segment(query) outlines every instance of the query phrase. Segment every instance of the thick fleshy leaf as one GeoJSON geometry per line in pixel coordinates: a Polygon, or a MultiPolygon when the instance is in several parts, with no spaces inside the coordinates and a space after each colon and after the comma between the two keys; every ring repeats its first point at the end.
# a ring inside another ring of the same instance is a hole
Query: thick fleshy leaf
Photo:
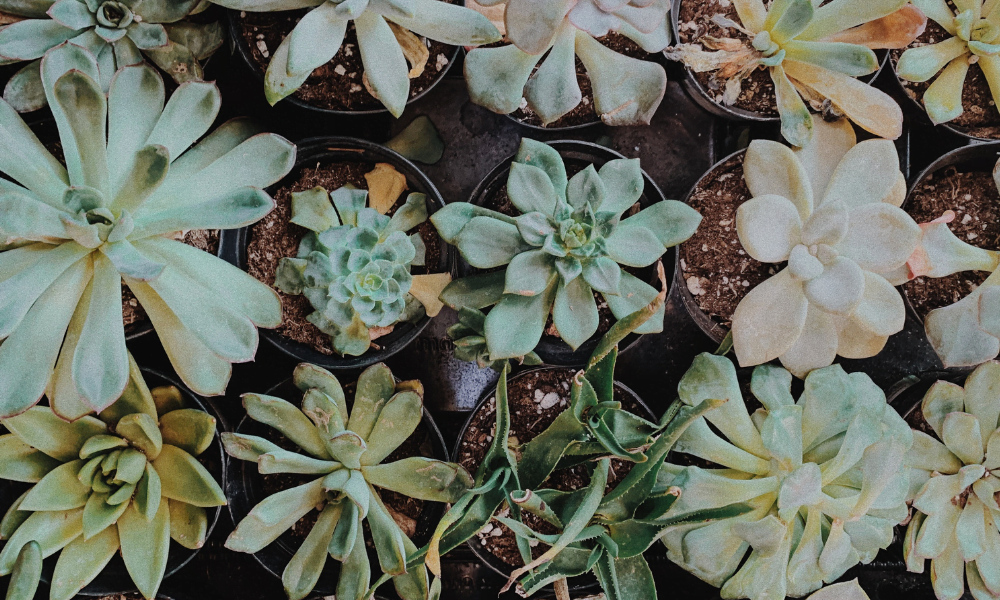
{"type": "Polygon", "coordinates": [[[644,226],[655,234],[664,247],[669,248],[684,242],[692,236],[701,222],[702,216],[695,210],[682,202],[671,200],[665,200],[657,203],[622,221],[618,227],[626,229],[634,224],[644,226]]]}
{"type": "Polygon", "coordinates": [[[779,357],[791,348],[803,330],[806,320],[808,304],[801,282],[794,280],[787,268],[756,287],[741,301],[734,313],[732,330],[734,347],[741,366],[762,364],[779,357]]]}
{"type": "Polygon", "coordinates": [[[861,45],[836,42],[824,42],[798,41],[792,40],[783,46],[789,59],[813,64],[854,77],[860,77],[868,75],[878,70],[879,63],[877,58],[872,50],[861,45]]]}
{"type": "Polygon", "coordinates": [[[522,138],[519,148],[514,160],[515,162],[540,168],[547,174],[553,185],[557,194],[562,200],[566,200],[565,193],[568,183],[567,175],[564,162],[559,152],[549,145],[529,138],[522,138]]]}
{"type": "Polygon", "coordinates": [[[71,71],[60,77],[54,84],[51,101],[63,115],[62,119],[57,118],[70,180],[74,185],[85,185],[107,193],[109,188],[105,127],[107,115],[107,101],[98,83],[83,73],[71,71]]]}
{"type": "Polygon", "coordinates": [[[226,548],[240,552],[255,553],[269,544],[326,498],[326,493],[322,486],[323,479],[318,479],[313,482],[285,490],[269,496],[251,510],[250,514],[239,523],[235,531],[230,535],[225,544],[226,548]]]}
{"type": "Polygon", "coordinates": [[[943,426],[946,416],[951,413],[964,411],[965,391],[961,386],[945,381],[939,381],[934,383],[925,395],[921,404],[921,411],[924,418],[937,435],[939,439],[943,439],[943,426]]]}
{"type": "Polygon", "coordinates": [[[412,457],[388,464],[361,467],[366,479],[371,485],[400,493],[409,497],[428,501],[454,503],[473,485],[472,478],[465,469],[458,465],[421,457],[412,457]]]}
{"type": "Polygon", "coordinates": [[[25,545],[20,551],[11,574],[11,578],[8,583],[6,596],[6,600],[29,600],[34,598],[42,573],[42,559],[40,545],[33,541],[25,545]]]}
{"type": "Polygon", "coordinates": [[[478,216],[470,220],[457,237],[456,244],[463,257],[474,267],[481,269],[489,269],[508,264],[518,254],[532,248],[523,241],[515,225],[490,217],[478,216]]]}
{"type": "Polygon", "coordinates": [[[534,296],[544,292],[555,271],[554,257],[543,250],[532,250],[517,255],[511,260],[505,272],[505,284],[504,293],[522,296],[534,296]]]}
{"type": "Polygon", "coordinates": [[[368,520],[383,573],[391,575],[398,575],[406,572],[406,561],[407,553],[403,543],[404,535],[376,492],[372,489],[371,496],[372,501],[369,507],[368,520]]]}
{"type": "Polygon", "coordinates": [[[571,348],[576,349],[596,333],[600,319],[597,306],[593,296],[593,291],[586,281],[580,276],[567,283],[560,281],[552,310],[553,322],[560,336],[571,348]]]}
{"type": "Polygon", "coordinates": [[[95,492],[90,495],[84,508],[83,517],[83,538],[88,540],[100,534],[116,523],[119,518],[129,506],[129,502],[122,502],[112,505],[108,503],[109,494],[95,492]]]}
{"type": "Polygon", "coordinates": [[[582,95],[577,78],[575,57],[575,28],[562,27],[553,47],[540,67],[532,76],[524,87],[524,96],[532,110],[538,115],[544,126],[554,122],[575,108],[582,101],[582,95]]]}
{"type": "Polygon", "coordinates": [[[200,507],[210,507],[226,505],[226,497],[219,485],[205,467],[185,451],[165,443],[161,453],[152,463],[161,480],[161,495],[171,500],[176,500],[200,507]]]}
{"type": "Polygon", "coordinates": [[[166,104],[160,117],[146,141],[146,145],[157,145],[166,147],[170,157],[178,157],[208,130],[218,113],[221,102],[221,95],[217,87],[213,84],[202,82],[189,82],[183,84],[174,91],[166,104]]]}
{"type": "Polygon", "coordinates": [[[386,458],[410,436],[419,424],[423,415],[423,405],[420,395],[412,391],[403,391],[391,397],[379,413],[368,437],[367,449],[361,456],[361,465],[376,465],[380,463],[386,458]]]}
{"type": "Polygon", "coordinates": [[[150,598],[155,597],[165,572],[168,557],[170,537],[170,513],[166,503],[161,502],[155,516],[150,522],[131,505],[118,520],[118,533],[121,544],[121,553],[132,581],[143,595],[150,598]]]}
{"type": "Polygon", "coordinates": [[[927,81],[936,75],[952,61],[968,52],[968,48],[964,41],[956,37],[951,37],[942,42],[907,49],[900,57],[896,69],[900,77],[908,81],[921,82],[927,81]]]}
{"type": "Polygon", "coordinates": [[[162,450],[162,436],[157,426],[156,420],[147,414],[143,413],[135,413],[124,417],[119,420],[115,429],[116,434],[128,440],[132,446],[140,450],[151,460],[155,460],[162,450]]]}
{"type": "Polygon", "coordinates": [[[0,129],[5,139],[10,140],[0,150],[0,170],[35,193],[39,199],[56,208],[62,208],[62,197],[69,180],[66,170],[45,148],[12,107],[5,102],[0,102],[0,129]]]}
{"type": "Polygon", "coordinates": [[[788,260],[789,254],[795,245],[801,243],[802,233],[802,222],[795,205],[786,198],[776,195],[761,195],[741,204],[737,210],[737,231],[742,245],[751,257],[764,263],[778,263],[788,260]]]}
{"type": "Polygon", "coordinates": [[[358,43],[367,80],[373,95],[383,103],[392,115],[398,118],[402,113],[409,98],[409,70],[401,48],[391,28],[381,16],[371,11],[366,11],[354,19],[358,37],[358,43]]]}
{"type": "Polygon", "coordinates": [[[206,509],[170,499],[168,506],[170,517],[170,534],[171,538],[185,548],[196,550],[203,546],[206,538],[208,526],[208,519],[206,509]]]}
{"type": "Polygon", "coordinates": [[[835,246],[841,256],[849,258],[864,270],[876,273],[886,273],[904,264],[916,249],[921,240],[921,230],[914,220],[901,209],[881,202],[851,208],[847,235],[835,246]]]}
{"type": "MultiPolygon", "coordinates": [[[[381,11],[383,16],[415,34],[448,44],[459,46],[475,46],[493,43],[501,40],[500,32],[486,17],[471,9],[447,3],[440,3],[435,0],[412,0],[406,4],[411,7],[409,14],[398,11],[381,11]]],[[[380,4],[373,4],[373,10],[380,10],[380,4]]]]}
{"type": "Polygon", "coordinates": [[[608,256],[622,265],[634,267],[645,267],[650,265],[660,258],[667,250],[654,231],[633,221],[629,226],[623,221],[606,240],[608,256]]]}
{"type": "MultiPolygon", "coordinates": [[[[26,64],[9,79],[3,91],[3,100],[16,110],[22,113],[43,109],[47,104],[41,80],[40,67],[40,60],[35,60],[26,64]]],[[[6,59],[0,59],[1,63],[6,59]]]]}
{"type": "Polygon", "coordinates": [[[0,55],[20,60],[31,60],[40,58],[50,49],[77,35],[77,31],[51,19],[29,19],[6,25],[0,33],[0,55]]]}
{"type": "Polygon", "coordinates": [[[530,0],[513,0],[507,7],[504,21],[507,35],[514,44],[525,52],[535,55],[541,55],[551,46],[558,30],[572,4],[569,0],[558,0],[546,3],[537,3],[530,0]]]}
{"type": "Polygon", "coordinates": [[[770,74],[775,90],[776,106],[781,119],[781,131],[784,138],[794,146],[802,147],[810,144],[814,123],[811,113],[795,87],[789,79],[781,65],[770,68],[770,74]]]}
{"type": "Polygon", "coordinates": [[[63,549],[56,563],[50,594],[51,600],[69,600],[101,573],[120,548],[118,531],[116,527],[108,527],[95,537],[88,539],[79,537],[63,549]]]}
{"type": "Polygon", "coordinates": [[[210,446],[216,430],[216,419],[203,411],[196,409],[183,409],[165,413],[160,420],[160,429],[164,443],[173,445],[193,456],[198,456],[210,446]]]}
{"type": "Polygon", "coordinates": [[[907,3],[903,0],[836,0],[816,9],[814,17],[805,31],[801,34],[800,39],[807,39],[812,40],[819,39],[876,19],[881,18],[894,12],[907,3]]]}
{"type": "Polygon", "coordinates": [[[498,360],[523,356],[533,351],[542,335],[548,315],[554,303],[557,287],[558,277],[553,275],[548,287],[543,293],[529,297],[523,296],[505,295],[489,313],[486,318],[485,333],[491,359],[498,360]]]}
{"type": "Polygon", "coordinates": [[[867,140],[857,144],[846,153],[834,172],[824,194],[822,203],[841,201],[851,209],[866,205],[880,203],[892,195],[892,189],[895,185],[899,166],[898,155],[894,145],[886,140],[867,140]]]}
{"type": "Polygon", "coordinates": [[[301,545],[287,565],[282,575],[282,581],[286,594],[290,600],[301,600],[309,595],[322,573],[327,557],[327,549],[340,517],[340,506],[330,503],[321,511],[318,519],[301,545]]]}
{"type": "Polygon", "coordinates": [[[104,423],[93,417],[85,417],[72,423],[62,420],[47,407],[34,407],[15,417],[4,419],[4,426],[24,442],[30,446],[61,462],[67,462],[75,460],[86,441],[93,436],[105,433],[107,429],[104,423]]]}
{"type": "Polygon", "coordinates": [[[508,197],[517,209],[523,214],[534,212],[540,212],[545,215],[552,215],[555,210],[558,197],[556,189],[553,182],[545,171],[538,167],[527,163],[513,162],[511,166],[507,183],[508,197]]]}
{"type": "MultiPolygon", "coordinates": [[[[602,294],[614,316],[621,322],[638,311],[648,307],[658,296],[659,292],[649,284],[622,270],[618,290],[618,295],[602,294]]],[[[635,328],[632,333],[641,334],[658,333],[663,331],[665,304],[660,306],[652,316],[641,325],[635,328]]]]}
{"type": "Polygon", "coordinates": [[[59,461],[31,447],[14,434],[0,435],[0,478],[12,481],[31,483],[39,482],[46,474],[61,465],[59,461]]]}
{"type": "Polygon", "coordinates": [[[805,283],[804,290],[806,296],[812,304],[826,312],[837,315],[850,315],[861,301],[865,286],[865,272],[853,261],[839,256],[833,261],[826,265],[822,274],[805,283]]]}
{"type": "Polygon", "coordinates": [[[347,428],[365,440],[369,439],[381,412],[394,393],[395,389],[395,381],[391,372],[385,364],[380,363],[367,368],[359,377],[350,419],[347,428]]]}
{"type": "Polygon", "coordinates": [[[50,511],[36,512],[26,519],[8,540],[0,553],[0,576],[10,574],[19,553],[25,544],[31,541],[37,541],[44,557],[50,556],[64,547],[82,534],[82,507],[68,511],[50,511]]]}
{"type": "Polygon", "coordinates": [[[814,204],[813,188],[810,184],[811,176],[799,160],[798,155],[785,145],[768,140],[754,140],[749,146],[744,158],[744,178],[754,198],[773,195],[785,198],[795,206],[801,221],[805,222],[812,213],[814,204]]]}
{"type": "Polygon", "coordinates": [[[20,508],[24,510],[37,511],[65,511],[85,506],[90,493],[90,486],[80,482],[77,476],[85,461],[77,459],[64,464],[51,471],[34,486],[22,502],[20,508]]]}
{"type": "Polygon", "coordinates": [[[494,48],[476,48],[468,52],[465,62],[465,74],[469,95],[473,102],[499,114],[508,114],[517,110],[524,95],[524,88],[540,56],[527,53],[512,44],[494,48]]]}
{"type": "Polygon", "coordinates": [[[860,304],[856,307],[851,319],[866,330],[876,335],[885,336],[893,335],[903,329],[905,318],[905,308],[901,297],[896,289],[881,276],[868,272],[864,272],[864,289],[860,304]]]}
{"type": "Polygon", "coordinates": [[[609,49],[584,32],[577,32],[576,41],[577,55],[585,66],[593,87],[595,109],[605,124],[615,126],[649,124],[665,93],[667,79],[663,67],[655,63],[624,56],[609,49]],[[623,74],[629,75],[623,82],[623,74]]]}
{"type": "Polygon", "coordinates": [[[129,368],[124,329],[122,323],[121,288],[121,277],[110,260],[101,254],[94,257],[94,276],[81,301],[79,310],[86,311],[86,318],[78,339],[72,362],[73,381],[80,396],[98,411],[103,410],[120,397],[128,382],[129,368]]]}
{"type": "Polygon", "coordinates": [[[966,464],[978,464],[982,462],[983,458],[984,439],[978,419],[974,416],[963,412],[954,412],[946,415],[942,423],[942,438],[948,448],[952,452],[966,464]]]}
{"type": "Polygon", "coordinates": [[[370,585],[371,570],[366,545],[361,543],[355,543],[349,555],[343,564],[341,575],[337,585],[336,596],[344,600],[362,600],[370,585]]]}

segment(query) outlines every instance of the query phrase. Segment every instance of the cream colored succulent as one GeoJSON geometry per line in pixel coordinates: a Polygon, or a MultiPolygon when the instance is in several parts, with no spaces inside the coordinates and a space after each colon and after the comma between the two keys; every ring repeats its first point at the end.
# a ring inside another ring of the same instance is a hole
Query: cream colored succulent
{"type": "Polygon", "coordinates": [[[893,287],[908,280],[907,262],[920,241],[921,229],[899,206],[905,198],[906,186],[893,142],[876,138],[858,143],[849,123],[843,120],[835,124],[816,122],[816,139],[806,148],[793,150],[779,143],[757,139],[749,145],[744,162],[744,177],[753,198],[738,208],[737,227],[741,243],[751,257],[765,263],[787,263],[787,267],[755,288],[741,301],[732,318],[733,345],[741,366],[757,365],[779,358],[784,366],[798,377],[833,363],[838,354],[847,358],[868,358],[880,352],[889,336],[903,329],[905,317],[904,301],[893,287]]]}

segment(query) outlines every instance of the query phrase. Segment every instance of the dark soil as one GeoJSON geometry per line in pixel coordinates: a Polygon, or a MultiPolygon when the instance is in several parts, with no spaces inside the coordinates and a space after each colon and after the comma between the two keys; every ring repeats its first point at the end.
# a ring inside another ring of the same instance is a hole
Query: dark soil
{"type": "MultiPolygon", "coordinates": [[[[291,194],[320,186],[331,192],[349,183],[360,189],[367,189],[368,185],[364,175],[374,168],[374,163],[337,163],[322,165],[318,161],[315,167],[302,169],[295,180],[285,184],[274,193],[276,208],[263,219],[251,227],[247,251],[248,271],[250,275],[273,287],[277,267],[281,258],[297,256],[299,243],[308,230],[290,222],[291,214],[291,194]]],[[[305,295],[291,296],[276,290],[282,300],[283,322],[276,330],[280,335],[327,355],[334,354],[330,338],[305,318],[314,311],[305,295]]],[[[417,227],[426,248],[426,267],[412,267],[411,272],[417,274],[438,272],[444,245],[429,220],[417,227]]],[[[408,192],[404,192],[387,214],[392,214],[405,202],[408,192]]]]}
{"type": "Polygon", "coordinates": [[[905,417],[905,420],[912,429],[918,430],[938,440],[938,436],[930,425],[925,419],[920,406],[919,402],[916,407],[905,417]]]}
{"type": "MultiPolygon", "coordinates": [[[[957,217],[947,226],[962,240],[972,245],[993,250],[1000,247],[1000,194],[990,172],[959,172],[952,166],[919,183],[904,208],[919,223],[926,223],[938,218],[947,210],[953,210],[957,217]]],[[[938,279],[919,277],[905,284],[902,289],[922,320],[932,310],[953,304],[965,297],[974,290],[988,277],[990,273],[966,271],[938,279]]]]}
{"type": "Polygon", "coordinates": [[[749,256],[740,243],[735,222],[737,207],[752,198],[744,180],[742,164],[745,154],[741,153],[704,176],[687,202],[702,214],[703,220],[692,238],[679,246],[681,273],[687,288],[702,311],[721,326],[728,328],[731,324],[731,318],[739,302],[755,287],[779,271],[782,266],[760,263],[749,256]]]}

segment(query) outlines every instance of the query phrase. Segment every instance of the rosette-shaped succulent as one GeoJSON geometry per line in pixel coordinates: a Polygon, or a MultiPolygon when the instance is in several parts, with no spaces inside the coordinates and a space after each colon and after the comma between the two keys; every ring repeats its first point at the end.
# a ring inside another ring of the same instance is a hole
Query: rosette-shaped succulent
{"type": "Polygon", "coordinates": [[[276,327],[282,318],[278,294],[234,266],[172,238],[190,229],[236,228],[254,223],[274,208],[274,201],[262,190],[289,172],[295,157],[294,146],[278,135],[261,134],[244,120],[229,121],[192,147],[210,128],[222,102],[216,85],[192,81],[181,85],[165,104],[163,81],[150,65],[127,67],[118,72],[107,97],[98,83],[98,61],[82,47],[66,44],[49,52],[42,62],[42,80],[57,125],[66,166],[55,159],[9,105],[0,101],[0,171],[10,178],[0,182],[0,304],[0,416],[13,416],[36,404],[47,387],[51,410],[69,420],[105,408],[118,398],[127,385],[129,373],[121,304],[123,279],[144,308],[179,376],[196,392],[207,395],[223,394],[231,372],[231,363],[252,360],[258,343],[257,326],[276,327]]]}
{"type": "Polygon", "coordinates": [[[315,69],[330,61],[339,51],[350,23],[354,26],[364,70],[364,80],[369,91],[397,118],[401,115],[410,96],[409,79],[420,76],[427,58],[426,45],[417,35],[455,46],[471,46],[496,42],[501,36],[487,18],[473,10],[446,1],[426,0],[212,0],[218,4],[234,10],[256,12],[286,11],[310,8],[307,13],[273,53],[265,77],[265,96],[272,105],[295,92],[315,69]]]}
{"type": "Polygon", "coordinates": [[[926,17],[906,0],[834,0],[821,6],[812,0],[776,0],[766,9],[763,0],[735,0],[733,4],[742,23],[725,19],[715,21],[734,31],[735,38],[702,37],[698,45],[685,44],[667,53],[669,57],[683,62],[695,72],[712,72],[723,90],[722,103],[733,105],[741,94],[742,81],[758,68],[768,68],[775,89],[776,105],[784,138],[795,146],[805,146],[811,141],[814,121],[806,100],[815,109],[844,115],[864,129],[884,138],[895,139],[902,133],[903,112],[890,96],[855,79],[876,72],[880,66],[873,49],[904,48],[922,33],[926,24],[926,17]]]}
{"type": "Polygon", "coordinates": [[[290,473],[316,476],[315,481],[273,494],[258,504],[229,537],[225,547],[235,551],[254,553],[271,543],[313,509],[320,511],[319,518],[283,572],[282,580],[289,599],[299,600],[309,595],[323,569],[328,555],[342,564],[336,595],[339,600],[361,600],[369,589],[370,567],[362,522],[367,521],[377,552],[381,573],[392,577],[397,593],[405,600],[426,600],[429,586],[424,566],[407,568],[407,557],[417,550],[386,508],[377,487],[429,502],[456,502],[472,485],[472,477],[460,465],[417,456],[380,464],[414,432],[423,418],[422,387],[419,380],[397,383],[384,363],[367,368],[360,376],[350,413],[342,386],[334,375],[314,365],[302,364],[295,369],[293,381],[305,394],[300,408],[280,398],[253,394],[243,395],[249,418],[274,428],[305,453],[285,450],[264,438],[236,433],[222,434],[226,450],[235,459],[257,462],[261,474],[290,473]]]}
{"type": "Polygon", "coordinates": [[[582,100],[575,65],[577,57],[585,65],[592,87],[596,112],[607,125],[648,124],[664,96],[667,79],[663,67],[655,63],[626,56],[609,49],[595,39],[614,31],[625,35],[649,53],[661,53],[670,43],[669,0],[479,0],[480,5],[491,7],[506,1],[504,25],[510,46],[475,49],[468,54],[464,67],[471,100],[495,112],[507,114],[519,109],[523,98],[544,124],[552,123],[575,108],[582,100]]]}
{"type": "MultiPolygon", "coordinates": [[[[454,341],[454,356],[460,360],[474,362],[481,368],[491,368],[499,373],[507,363],[507,359],[494,360],[490,358],[485,335],[485,323],[486,315],[477,309],[461,306],[458,310],[458,322],[449,328],[447,332],[449,337],[454,341]]],[[[524,356],[516,358],[519,364],[533,366],[543,364],[541,359],[535,352],[530,352],[524,356]]]]}
{"type": "MultiPolygon", "coordinates": [[[[0,524],[0,538],[7,540],[0,555],[0,576],[15,573],[10,588],[26,589],[36,585],[41,574],[41,557],[60,552],[50,586],[50,600],[68,600],[95,578],[119,551],[131,578],[145,598],[154,599],[165,572],[171,539],[186,548],[195,549],[204,545],[208,526],[207,509],[227,504],[222,488],[196,458],[210,447],[216,431],[216,419],[202,410],[189,406],[177,387],[148,389],[136,364],[129,357],[130,381],[121,398],[96,417],[86,416],[72,423],[60,419],[48,406],[37,406],[20,415],[1,421],[10,434],[0,436],[0,478],[34,484],[12,504],[0,524]]],[[[31,600],[32,593],[16,599],[31,600]]]]}
{"type": "Polygon", "coordinates": [[[920,407],[924,419],[933,431],[934,436],[916,429],[913,433],[914,443],[906,461],[910,471],[914,513],[906,533],[903,551],[909,571],[923,573],[926,559],[931,558],[931,578],[936,596],[941,600],[956,600],[964,594],[967,585],[976,600],[994,600],[1000,597],[1000,534],[997,523],[1000,513],[996,495],[1000,488],[1000,479],[992,473],[1000,467],[1000,397],[996,394],[1000,384],[1000,363],[990,362],[980,366],[967,377],[964,387],[943,381],[936,382],[926,394],[920,407]]]}
{"type": "MultiPolygon", "coordinates": [[[[430,217],[442,238],[457,247],[464,258],[476,269],[504,269],[454,281],[442,292],[442,300],[456,308],[463,306],[479,309],[494,305],[485,318],[485,336],[489,356],[494,360],[524,356],[533,351],[541,337],[550,311],[559,336],[575,349],[597,332],[599,315],[593,292],[600,292],[615,317],[621,319],[648,305],[658,296],[655,289],[621,267],[648,267],[660,259],[667,249],[691,237],[702,217],[686,204],[671,200],[660,202],[623,219],[643,194],[644,178],[637,159],[610,160],[598,171],[592,164],[569,180],[560,154],[548,145],[524,138],[510,170],[507,186],[508,198],[521,215],[514,217],[467,203],[452,203],[430,217]]],[[[662,311],[642,325],[635,333],[662,332],[663,320],[662,311]]]]}
{"type": "Polygon", "coordinates": [[[42,0],[27,2],[16,0],[0,0],[0,11],[23,19],[0,29],[0,65],[32,60],[10,80],[4,92],[4,100],[20,112],[36,110],[45,106],[47,100],[40,72],[40,59],[50,49],[66,41],[86,48],[98,59],[101,88],[106,92],[116,71],[123,67],[141,63],[144,55],[166,71],[179,83],[201,79],[203,72],[198,60],[204,60],[222,45],[222,27],[217,23],[196,24],[181,21],[199,6],[199,0],[42,0]]]}
{"type": "Polygon", "coordinates": [[[663,537],[671,560],[712,585],[720,586],[723,599],[775,600],[803,596],[838,578],[859,562],[868,563],[893,540],[893,527],[906,519],[910,476],[902,463],[914,440],[908,425],[885,401],[884,393],[863,373],[846,374],[838,364],[812,373],[806,378],[802,395],[796,403],[791,393],[792,374],[768,364],[755,368],[750,389],[763,406],[750,415],[741,395],[735,368],[727,358],[702,353],[682,379],[678,391],[684,404],[695,405],[708,398],[729,400],[691,425],[678,441],[675,450],[715,463],[721,468],[684,467],[667,463],[660,470],[660,482],[680,488],[680,496],[666,516],[743,502],[754,508],[750,513],[708,524],[672,529],[663,537]]]}
{"type": "Polygon", "coordinates": [[[893,143],[885,140],[868,140],[856,144],[853,130],[844,119],[838,125],[818,124],[814,148],[793,150],[776,142],[755,139],[747,150],[744,163],[744,177],[753,198],[739,207],[736,221],[740,242],[751,257],[765,263],[789,263],[775,275],[754,288],[739,304],[732,317],[733,345],[741,366],[759,365],[777,358],[797,377],[832,363],[838,354],[849,359],[872,357],[883,348],[889,336],[903,329],[906,314],[901,296],[893,287],[908,280],[907,261],[919,244],[921,229],[900,207],[907,191],[893,143]]]}

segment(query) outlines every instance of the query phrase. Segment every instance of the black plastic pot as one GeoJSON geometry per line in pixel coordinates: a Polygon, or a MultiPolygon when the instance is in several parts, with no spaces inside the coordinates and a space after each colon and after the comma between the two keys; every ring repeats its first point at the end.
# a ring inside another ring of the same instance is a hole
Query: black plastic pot
{"type": "MultiPolygon", "coordinates": [[[[259,474],[256,463],[233,459],[227,472],[226,493],[229,503],[229,512],[234,524],[239,524],[266,495],[263,489],[263,477],[259,474]]],[[[281,579],[283,571],[302,542],[296,541],[289,532],[285,532],[277,540],[253,555],[257,562],[276,578],[281,579]]],[[[433,531],[444,512],[444,505],[440,503],[425,502],[423,510],[418,518],[415,535],[411,538],[418,548],[427,543],[433,531]]],[[[426,443],[430,443],[432,458],[448,461],[448,451],[442,435],[430,413],[424,407],[422,423],[427,435],[426,443]]],[[[328,558],[321,575],[311,594],[315,596],[329,596],[335,594],[340,572],[340,563],[328,558]]],[[[298,406],[302,393],[289,378],[268,391],[266,394],[286,399],[298,406]]],[[[269,431],[268,427],[247,417],[236,428],[238,433],[265,437],[269,431]]],[[[369,550],[374,576],[378,576],[378,561],[373,550],[369,550]]],[[[354,397],[349,389],[347,395],[354,397]]]]}
{"type": "MultiPolygon", "coordinates": [[[[433,183],[416,165],[397,153],[378,144],[360,139],[336,137],[318,137],[304,140],[297,145],[298,155],[295,165],[287,177],[267,190],[272,194],[278,189],[293,182],[303,168],[320,163],[354,162],[389,163],[407,177],[409,191],[424,193],[429,201],[429,212],[433,213],[444,207],[444,201],[433,183]]],[[[339,370],[359,369],[385,360],[413,341],[432,320],[426,315],[415,324],[398,323],[392,332],[378,339],[379,350],[369,350],[361,356],[347,357],[323,354],[306,345],[289,339],[271,330],[261,330],[263,337],[284,353],[300,361],[316,364],[328,369],[339,370]]],[[[220,245],[221,257],[242,269],[247,270],[247,247],[250,240],[250,228],[226,232],[220,245]]],[[[454,249],[442,242],[440,272],[452,272],[454,263],[454,249]]]]}
{"type": "MultiPolygon", "coordinates": [[[[80,596],[98,597],[102,596],[138,592],[126,568],[120,553],[116,553],[110,562],[94,580],[79,592],[80,596]]],[[[193,407],[209,413],[221,424],[222,419],[211,403],[197,396],[181,383],[173,378],[151,369],[141,368],[146,382],[150,388],[173,385],[180,390],[189,404],[193,407]]],[[[226,482],[227,474],[226,458],[217,428],[211,447],[198,458],[219,483],[226,482]]],[[[200,551],[185,548],[171,540],[164,581],[186,566],[200,551]]],[[[30,485],[0,480],[0,510],[5,512],[10,506],[30,485]]],[[[43,567],[42,582],[47,585],[51,581],[58,555],[57,553],[45,560],[43,567]]],[[[208,513],[208,528],[206,537],[210,537],[217,523],[222,507],[216,507],[208,513]]]]}
{"type": "MultiPolygon", "coordinates": [[[[593,143],[573,140],[545,142],[560,153],[570,173],[581,170],[592,163],[597,169],[607,162],[625,157],[616,151],[593,143]]],[[[534,350],[546,364],[557,366],[580,366],[585,365],[601,336],[596,334],[574,351],[561,339],[544,334],[534,350]]],[[[512,155],[494,168],[476,187],[470,197],[470,204],[483,205],[506,184],[511,164],[516,156],[512,155]]],[[[639,201],[641,206],[645,208],[666,199],[657,184],[643,171],[645,186],[643,194],[639,201]]],[[[475,269],[459,257],[457,262],[460,276],[466,276],[474,273],[475,269]]],[[[630,334],[620,345],[620,352],[625,352],[639,339],[640,335],[630,334]]],[[[674,261],[670,255],[676,251],[670,247],[661,259],[667,269],[674,261]]],[[[649,267],[649,283],[658,289],[660,283],[655,280],[655,267],[649,267]]],[[[668,281],[672,275],[668,273],[668,281]]]]}

